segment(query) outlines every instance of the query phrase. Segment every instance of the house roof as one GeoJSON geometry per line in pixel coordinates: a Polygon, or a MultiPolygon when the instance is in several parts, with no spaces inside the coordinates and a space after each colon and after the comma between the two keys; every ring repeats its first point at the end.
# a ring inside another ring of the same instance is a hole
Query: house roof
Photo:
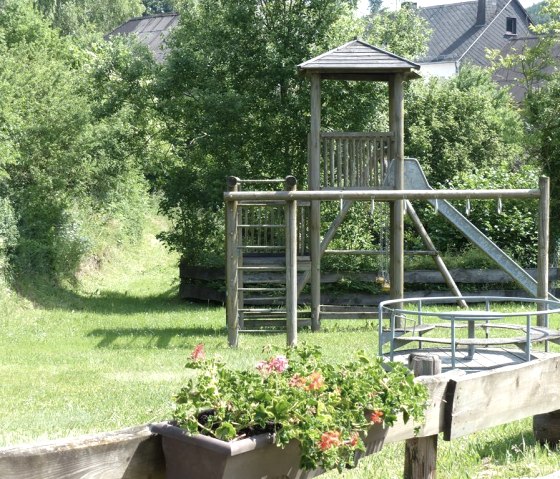
{"type": "Polygon", "coordinates": [[[298,65],[299,71],[303,73],[319,73],[324,78],[378,80],[385,80],[392,74],[401,73],[410,78],[417,78],[420,66],[410,61],[362,41],[356,39],[316,57],[298,65]]]}
{"type": "Polygon", "coordinates": [[[428,46],[428,54],[418,62],[459,61],[468,53],[470,60],[477,64],[486,65],[485,48],[472,48],[484,36],[484,42],[493,45],[503,41],[505,31],[498,31],[489,28],[500,16],[510,15],[513,9],[530,22],[529,16],[518,0],[485,0],[493,3],[492,8],[486,8],[486,22],[477,25],[478,0],[458,3],[419,8],[417,13],[428,22],[432,30],[432,34],[428,46]],[[494,36],[497,38],[485,38],[494,36]]]}
{"type": "Polygon", "coordinates": [[[179,15],[176,13],[170,13],[134,18],[129,20],[121,25],[111,32],[106,35],[106,38],[117,35],[126,35],[133,34],[137,35],[139,41],[147,46],[153,53],[156,60],[160,63],[164,60],[166,52],[165,45],[165,40],[171,31],[179,22],[179,15]]]}

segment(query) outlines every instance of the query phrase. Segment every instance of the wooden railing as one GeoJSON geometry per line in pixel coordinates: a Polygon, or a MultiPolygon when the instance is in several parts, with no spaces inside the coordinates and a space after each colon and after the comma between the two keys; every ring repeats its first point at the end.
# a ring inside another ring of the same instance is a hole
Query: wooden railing
{"type": "MultiPolygon", "coordinates": [[[[286,233],[285,222],[285,202],[241,202],[239,209],[240,246],[245,254],[282,254],[285,250],[286,233]]],[[[297,247],[298,255],[303,256],[308,251],[309,235],[308,217],[309,203],[299,203],[297,212],[298,230],[298,236],[297,247]]]]}
{"type": "Polygon", "coordinates": [[[392,156],[392,147],[394,136],[392,132],[321,132],[321,165],[322,185],[323,189],[335,188],[339,189],[360,188],[378,188],[383,182],[387,166],[392,156]]]}

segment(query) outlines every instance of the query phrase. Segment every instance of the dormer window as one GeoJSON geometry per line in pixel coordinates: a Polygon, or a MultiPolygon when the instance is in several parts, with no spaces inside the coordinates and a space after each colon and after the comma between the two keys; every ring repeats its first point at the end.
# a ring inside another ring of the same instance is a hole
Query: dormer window
{"type": "Polygon", "coordinates": [[[506,20],[506,34],[509,35],[516,35],[517,33],[517,25],[516,18],[511,17],[507,17],[506,20]]]}

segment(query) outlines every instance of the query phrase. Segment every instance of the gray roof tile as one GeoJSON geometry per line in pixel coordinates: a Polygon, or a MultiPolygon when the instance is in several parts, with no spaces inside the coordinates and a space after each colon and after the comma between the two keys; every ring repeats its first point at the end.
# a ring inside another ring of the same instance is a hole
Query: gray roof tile
{"type": "Polygon", "coordinates": [[[147,46],[153,53],[157,61],[161,63],[164,59],[166,54],[165,45],[165,40],[171,31],[178,23],[179,19],[179,15],[175,13],[165,14],[134,18],[121,25],[107,35],[106,38],[117,35],[121,35],[136,34],[139,41],[147,46]]]}

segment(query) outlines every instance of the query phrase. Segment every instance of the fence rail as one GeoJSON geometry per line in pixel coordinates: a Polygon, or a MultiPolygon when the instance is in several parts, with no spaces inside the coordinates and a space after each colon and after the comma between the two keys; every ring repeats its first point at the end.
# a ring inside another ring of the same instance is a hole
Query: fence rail
{"type": "MultiPolygon", "coordinates": [[[[457,370],[432,376],[423,376],[416,379],[427,386],[429,393],[424,425],[420,425],[400,420],[392,427],[372,432],[385,444],[431,437],[443,432],[445,440],[451,440],[489,428],[536,415],[550,414],[553,419],[558,406],[560,395],[560,354],[550,354],[545,358],[525,363],[467,375],[457,370]]],[[[0,471],[2,479],[75,479],[84,477],[110,479],[159,479],[164,477],[165,469],[159,436],[150,433],[149,425],[120,431],[51,442],[44,444],[11,447],[0,449],[0,471]]],[[[429,475],[416,475],[414,479],[428,479],[429,475]]]]}

